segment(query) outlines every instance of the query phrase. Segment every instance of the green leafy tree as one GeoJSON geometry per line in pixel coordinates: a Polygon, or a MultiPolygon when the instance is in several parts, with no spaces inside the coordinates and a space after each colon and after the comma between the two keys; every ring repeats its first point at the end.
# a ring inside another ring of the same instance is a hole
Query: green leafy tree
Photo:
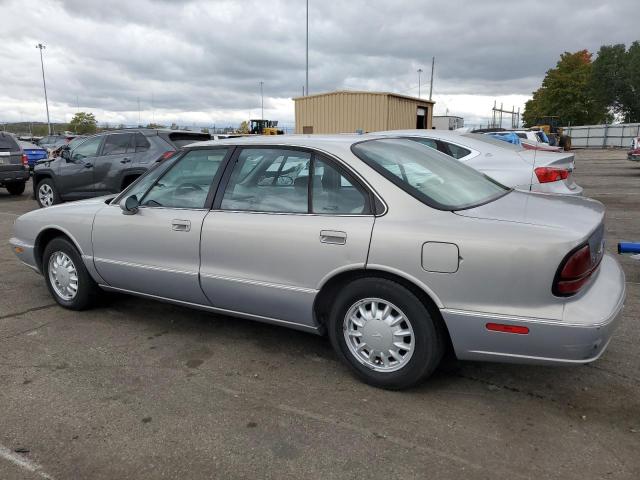
{"type": "Polygon", "coordinates": [[[95,117],[93,113],[81,112],[77,112],[74,116],[69,124],[69,129],[78,134],[91,134],[96,133],[97,129],[97,123],[95,117]]]}
{"type": "Polygon", "coordinates": [[[238,133],[246,134],[249,133],[249,125],[247,121],[242,121],[238,129],[238,133]]]}
{"type": "Polygon", "coordinates": [[[547,71],[540,88],[533,93],[533,98],[526,103],[523,118],[525,125],[530,126],[534,125],[539,117],[552,115],[559,116],[563,124],[580,125],[601,123],[611,118],[605,103],[591,94],[590,86],[592,67],[591,54],[586,49],[574,53],[565,52],[561,56],[555,67],[547,71]]]}

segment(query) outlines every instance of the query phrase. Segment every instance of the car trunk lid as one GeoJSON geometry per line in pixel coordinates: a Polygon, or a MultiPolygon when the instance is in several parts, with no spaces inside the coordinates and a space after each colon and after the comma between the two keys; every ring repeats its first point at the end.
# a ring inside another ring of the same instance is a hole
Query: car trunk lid
{"type": "MultiPolygon", "coordinates": [[[[566,152],[551,152],[536,150],[525,150],[518,153],[532,168],[532,173],[535,168],[547,167],[567,170],[569,173],[567,178],[563,180],[568,189],[572,189],[577,188],[573,178],[573,172],[575,168],[575,157],[574,153],[566,152]]],[[[535,181],[535,174],[533,174],[533,178],[535,181]]]]}
{"type": "Polygon", "coordinates": [[[582,197],[553,195],[514,191],[492,202],[473,208],[454,212],[457,214],[467,217],[536,225],[559,229],[565,231],[573,231],[582,239],[586,238],[603,223],[605,212],[605,206],[598,201],[582,197]]]}

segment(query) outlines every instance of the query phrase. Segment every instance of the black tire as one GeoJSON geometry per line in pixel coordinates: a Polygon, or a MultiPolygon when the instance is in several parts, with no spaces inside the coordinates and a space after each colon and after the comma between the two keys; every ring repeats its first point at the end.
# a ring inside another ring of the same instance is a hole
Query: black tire
{"type": "Polygon", "coordinates": [[[442,325],[437,311],[432,311],[413,293],[401,285],[390,280],[378,278],[362,278],[354,281],[345,286],[336,297],[329,318],[329,336],[333,347],[342,361],[347,364],[356,375],[366,383],[376,387],[394,390],[409,388],[420,383],[433,373],[438,366],[443,356],[446,343],[442,325]],[[398,307],[410,322],[414,335],[414,347],[412,355],[400,369],[391,372],[377,371],[361,362],[349,348],[344,333],[346,315],[357,302],[367,298],[374,298],[389,302],[398,307]]]}
{"type": "Polygon", "coordinates": [[[6,185],[6,188],[8,192],[12,195],[21,195],[24,193],[25,189],[25,182],[22,182],[18,183],[11,183],[6,185]]]}
{"type": "Polygon", "coordinates": [[[55,184],[51,178],[45,178],[37,183],[35,193],[35,197],[38,204],[41,208],[45,208],[49,206],[61,203],[61,200],[56,188],[55,184]],[[41,188],[46,185],[51,189],[52,195],[52,201],[51,205],[47,205],[43,204],[40,195],[41,188]]]}
{"type": "Polygon", "coordinates": [[[42,262],[42,268],[46,284],[51,294],[58,304],[68,309],[75,310],[83,310],[88,308],[93,305],[99,291],[99,287],[89,274],[82,260],[81,256],[73,244],[67,239],[60,237],[56,237],[47,244],[44,250],[42,262]],[[49,272],[50,257],[58,252],[61,252],[67,255],[72,261],[77,273],[77,291],[72,299],[65,299],[58,294],[51,283],[49,272]]]}

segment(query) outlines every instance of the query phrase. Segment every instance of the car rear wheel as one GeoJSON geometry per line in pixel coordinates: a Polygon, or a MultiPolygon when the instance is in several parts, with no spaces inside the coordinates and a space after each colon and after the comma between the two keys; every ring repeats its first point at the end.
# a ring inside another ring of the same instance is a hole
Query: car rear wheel
{"type": "Polygon", "coordinates": [[[416,385],[428,377],[437,367],[445,351],[445,341],[441,327],[427,307],[410,291],[398,283],[386,279],[374,278],[364,278],[352,282],[342,289],[336,298],[329,318],[329,334],[333,347],[341,358],[357,376],[370,385],[388,389],[401,389],[416,385]]]}
{"type": "Polygon", "coordinates": [[[52,180],[47,177],[39,182],[36,188],[36,199],[40,207],[43,208],[51,206],[60,203],[60,198],[58,194],[54,184],[52,180]]]}
{"type": "Polygon", "coordinates": [[[42,263],[44,276],[48,289],[58,304],[66,308],[74,310],[82,310],[91,306],[99,290],[96,283],[89,274],[80,255],[74,245],[66,239],[58,237],[50,241],[45,248],[42,263]]]}
{"type": "Polygon", "coordinates": [[[21,182],[19,183],[15,183],[7,184],[6,187],[7,191],[12,195],[20,195],[24,193],[25,189],[25,182],[21,182]]]}

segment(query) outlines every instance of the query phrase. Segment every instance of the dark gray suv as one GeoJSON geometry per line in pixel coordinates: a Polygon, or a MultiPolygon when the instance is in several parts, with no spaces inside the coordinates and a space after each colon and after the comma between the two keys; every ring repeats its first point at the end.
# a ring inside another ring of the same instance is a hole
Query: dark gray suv
{"type": "Polygon", "coordinates": [[[63,149],[60,157],[38,162],[34,169],[34,195],[40,206],[45,207],[66,201],[82,199],[119,192],[159,161],[171,155],[182,146],[195,142],[210,139],[210,135],[206,133],[183,131],[148,129],[128,129],[101,133],[71,144],[63,149]]]}
{"type": "Polygon", "coordinates": [[[29,171],[27,159],[24,153],[13,135],[5,132],[0,132],[0,187],[6,188],[11,195],[19,195],[23,193],[25,189],[25,184],[29,177],[29,171]]]}

